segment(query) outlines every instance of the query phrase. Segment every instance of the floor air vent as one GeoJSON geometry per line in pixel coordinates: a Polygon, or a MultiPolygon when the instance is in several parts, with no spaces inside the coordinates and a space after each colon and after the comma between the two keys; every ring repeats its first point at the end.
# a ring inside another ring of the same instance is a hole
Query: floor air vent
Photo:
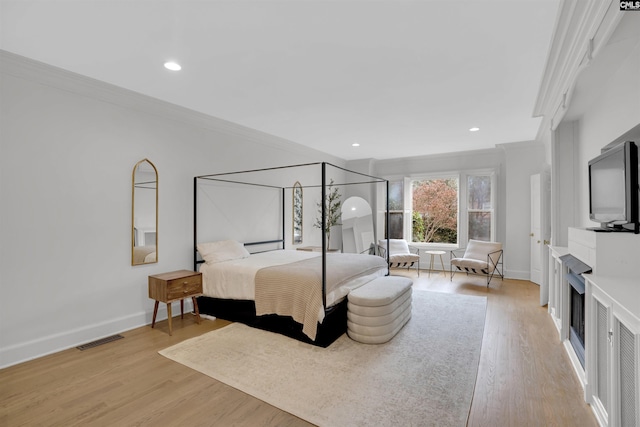
{"type": "Polygon", "coordinates": [[[115,341],[124,338],[123,336],[118,334],[101,339],[81,345],[77,347],[76,348],[82,351],[85,350],[96,347],[100,345],[115,341]]]}

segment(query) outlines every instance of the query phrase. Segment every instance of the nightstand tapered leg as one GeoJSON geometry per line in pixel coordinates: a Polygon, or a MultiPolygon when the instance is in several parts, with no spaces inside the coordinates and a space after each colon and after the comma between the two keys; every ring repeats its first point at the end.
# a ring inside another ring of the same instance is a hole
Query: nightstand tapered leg
{"type": "Polygon", "coordinates": [[[172,312],[171,303],[167,303],[168,322],[169,330],[169,334],[171,337],[172,333],[172,312]]]}
{"type": "Polygon", "coordinates": [[[181,315],[181,319],[184,319],[184,299],[181,299],[180,301],[181,315]]]}
{"type": "Polygon", "coordinates": [[[159,301],[155,301],[154,310],[153,314],[152,323],[151,327],[154,328],[157,314],[159,303],[159,301]]]}
{"type": "Polygon", "coordinates": [[[193,305],[196,316],[197,323],[200,324],[201,322],[201,318],[199,312],[199,310],[196,297],[192,297],[193,305]]]}

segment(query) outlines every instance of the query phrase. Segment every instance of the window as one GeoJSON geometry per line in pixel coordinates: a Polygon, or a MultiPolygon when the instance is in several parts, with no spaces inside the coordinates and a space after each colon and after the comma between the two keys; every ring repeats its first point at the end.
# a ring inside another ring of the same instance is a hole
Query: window
{"type": "Polygon", "coordinates": [[[389,182],[389,238],[394,239],[403,239],[404,215],[404,199],[403,195],[404,191],[402,181],[397,181],[395,182],[389,182]]]}
{"type": "Polygon", "coordinates": [[[491,182],[493,178],[489,175],[469,175],[467,184],[468,204],[467,202],[468,220],[468,238],[478,240],[491,241],[493,233],[493,220],[492,187],[491,182]]]}
{"type": "Polygon", "coordinates": [[[390,182],[389,188],[390,224],[390,238],[403,238],[411,242],[438,245],[453,245],[466,246],[469,239],[488,241],[495,241],[495,210],[497,193],[495,183],[496,176],[494,170],[484,170],[464,171],[453,173],[407,177],[402,180],[390,182]]]}
{"type": "Polygon", "coordinates": [[[412,197],[412,242],[418,242],[455,244],[458,240],[458,177],[444,177],[439,178],[415,180],[411,181],[412,197]]]}

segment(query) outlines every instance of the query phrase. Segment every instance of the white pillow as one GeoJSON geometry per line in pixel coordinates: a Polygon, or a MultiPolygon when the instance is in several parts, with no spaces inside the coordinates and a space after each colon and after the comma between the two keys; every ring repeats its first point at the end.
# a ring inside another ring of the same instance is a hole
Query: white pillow
{"type": "Polygon", "coordinates": [[[391,254],[408,254],[410,253],[408,244],[406,240],[402,239],[389,239],[390,253],[391,254]]]}
{"type": "MultiPolygon", "coordinates": [[[[487,260],[487,255],[491,252],[498,251],[502,249],[502,242],[490,242],[474,240],[469,240],[468,244],[463,257],[466,259],[471,259],[483,261],[485,264],[487,260]]],[[[491,257],[495,264],[499,258],[499,254],[493,254],[491,257]]]]}
{"type": "Polygon", "coordinates": [[[212,264],[224,261],[246,258],[250,256],[250,254],[242,244],[233,240],[227,240],[225,241],[221,241],[197,244],[197,249],[201,256],[207,264],[212,264]]]}
{"type": "MultiPolygon", "coordinates": [[[[408,244],[406,240],[402,239],[389,239],[389,244],[390,248],[389,255],[398,254],[409,254],[410,252],[408,244]]],[[[386,239],[382,240],[379,240],[379,245],[386,249],[386,245],[387,241],[386,239]]]]}

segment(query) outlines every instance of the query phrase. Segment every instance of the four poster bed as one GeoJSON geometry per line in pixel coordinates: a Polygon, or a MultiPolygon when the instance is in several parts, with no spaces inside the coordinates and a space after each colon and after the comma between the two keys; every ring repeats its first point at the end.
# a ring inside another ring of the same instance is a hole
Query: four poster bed
{"type": "MultiPolygon", "coordinates": [[[[198,306],[201,313],[275,332],[325,348],[347,330],[347,293],[376,278],[389,274],[387,260],[375,255],[363,254],[329,253],[323,230],[318,228],[319,240],[318,251],[303,251],[287,245],[286,220],[288,214],[286,201],[295,181],[304,182],[301,188],[317,192],[318,202],[305,207],[317,206],[321,224],[327,224],[327,206],[319,200],[326,200],[327,186],[334,185],[342,189],[357,188],[386,197],[388,193],[388,182],[383,179],[348,170],[325,162],[200,176],[194,177],[194,269],[203,273],[203,296],[198,298],[198,306]],[[257,191],[271,192],[275,196],[254,207],[256,222],[246,220],[242,228],[232,234],[234,214],[219,214],[220,210],[238,210],[250,200],[260,202],[257,191]],[[213,204],[235,198],[235,202],[227,203],[223,209],[216,207],[214,213],[206,214],[206,203],[213,204]],[[253,193],[239,198],[237,189],[251,187],[253,193]],[[212,191],[228,192],[229,196],[220,198],[211,195],[212,191]],[[290,181],[289,186],[281,184],[283,180],[290,181]],[[256,240],[252,240],[253,233],[259,235],[256,240]],[[208,236],[225,237],[218,240],[208,236]],[[293,171],[299,174],[292,179],[293,171]],[[331,175],[331,184],[326,184],[331,175]]],[[[388,208],[384,209],[384,218],[388,217],[388,208]]]]}

